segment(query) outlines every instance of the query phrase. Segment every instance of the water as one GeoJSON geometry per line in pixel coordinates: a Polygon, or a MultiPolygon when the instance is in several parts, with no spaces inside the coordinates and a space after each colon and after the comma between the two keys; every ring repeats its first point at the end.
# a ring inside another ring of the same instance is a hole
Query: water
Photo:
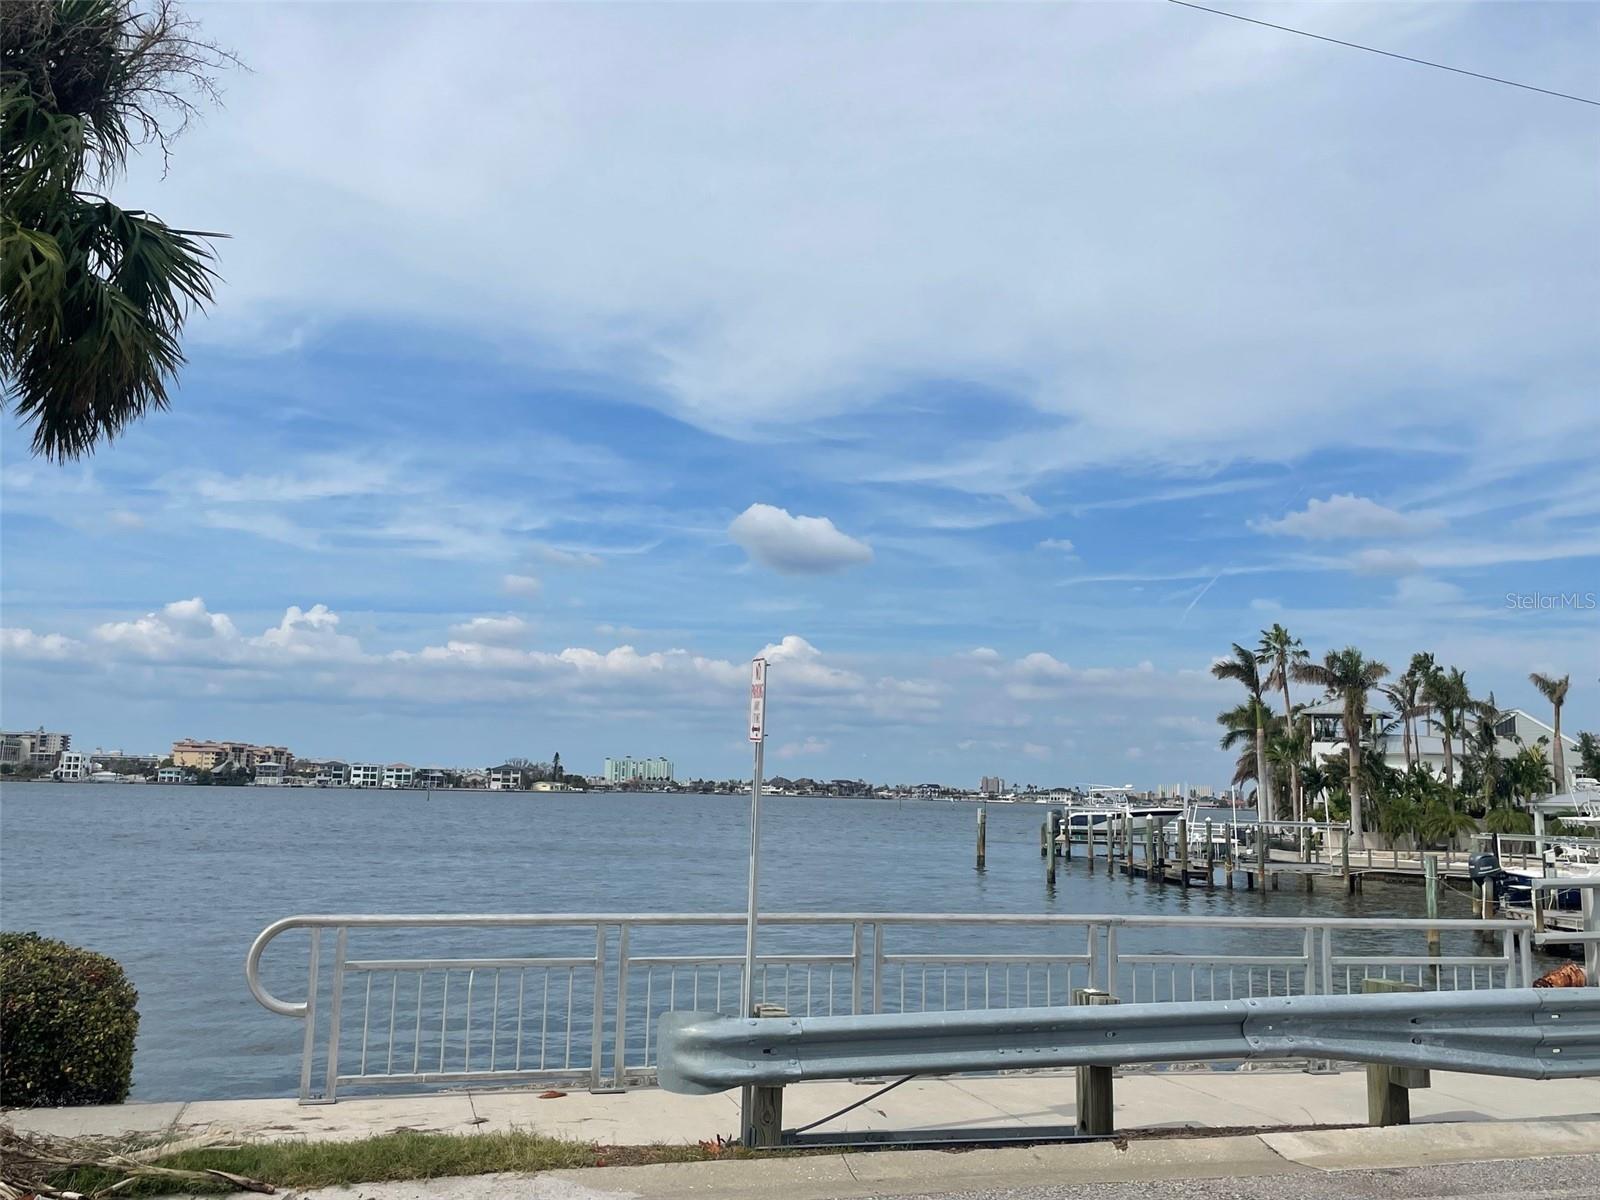
{"type": "MultiPolygon", "coordinates": [[[[16,784],[0,791],[0,923],[8,930],[33,930],[111,955],[124,965],[141,996],[133,1099],[146,1100],[291,1095],[296,1084],[302,1023],[266,1012],[248,995],[242,969],[245,952],[262,926],[284,915],[324,912],[740,912],[745,903],[748,797],[641,794],[518,794],[139,786],[16,784]]],[[[1360,898],[1339,893],[1187,891],[1087,870],[1080,858],[1060,865],[1057,889],[1047,894],[1037,847],[1043,806],[989,806],[987,872],[974,871],[975,809],[950,803],[779,797],[764,802],[763,908],[795,911],[1059,913],[1174,913],[1252,916],[1422,916],[1421,890],[1370,884],[1360,898]]],[[[1243,947],[1239,931],[1200,931],[1190,945],[1243,947]]],[[[286,999],[304,995],[280,964],[268,984],[286,999]]],[[[1446,895],[1440,916],[1469,916],[1466,899],[1446,895]]],[[[304,954],[298,940],[283,958],[304,954]]]]}

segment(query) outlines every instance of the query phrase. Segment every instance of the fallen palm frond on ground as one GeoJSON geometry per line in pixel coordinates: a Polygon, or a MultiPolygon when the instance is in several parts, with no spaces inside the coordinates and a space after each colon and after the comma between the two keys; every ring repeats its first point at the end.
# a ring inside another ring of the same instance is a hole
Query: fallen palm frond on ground
{"type": "Polygon", "coordinates": [[[29,1195],[65,1200],[83,1200],[125,1193],[143,1181],[154,1182],[162,1190],[192,1189],[196,1184],[273,1194],[272,1185],[218,1168],[189,1169],[159,1164],[157,1160],[168,1159],[187,1151],[222,1148],[230,1139],[222,1135],[201,1134],[152,1144],[149,1139],[111,1138],[63,1138],[22,1131],[0,1123],[0,1200],[18,1200],[29,1195]]]}

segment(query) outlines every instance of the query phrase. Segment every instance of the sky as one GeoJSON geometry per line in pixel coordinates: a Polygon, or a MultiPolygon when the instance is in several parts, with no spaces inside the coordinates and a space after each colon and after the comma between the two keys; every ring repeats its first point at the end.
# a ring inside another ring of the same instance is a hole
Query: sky
{"type": "MultiPolygon", "coordinates": [[[[1214,658],[1281,621],[1315,654],[1352,643],[1399,670],[1416,650],[1465,669],[1475,690],[1547,718],[1528,672],[1572,674],[1565,728],[1600,728],[1600,340],[1600,109],[1157,2],[1044,5],[228,4],[190,10],[250,67],[224,78],[225,101],[176,141],[169,170],[146,152],[115,193],[177,226],[224,231],[216,306],[191,322],[173,406],[72,466],[33,459],[13,413],[3,418],[1,700],[6,727],[68,728],[78,744],[154,752],[183,736],[282,743],[304,757],[479,766],[522,755],[597,773],[605,756],[667,754],[683,777],[747,776],[747,660],[768,657],[768,773],[898,780],[1226,784],[1215,714],[1240,696],[1208,673],[1214,658]]],[[[1567,4],[1234,4],[1234,11],[1558,91],[1593,93],[1600,8],[1567,4]]]]}

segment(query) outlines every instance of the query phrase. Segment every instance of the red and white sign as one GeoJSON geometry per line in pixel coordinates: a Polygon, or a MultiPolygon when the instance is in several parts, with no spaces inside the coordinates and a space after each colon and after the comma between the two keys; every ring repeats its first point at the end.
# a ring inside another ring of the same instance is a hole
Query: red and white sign
{"type": "Polygon", "coordinates": [[[752,661],[749,724],[749,741],[760,742],[764,740],[764,720],[765,686],[767,663],[765,659],[757,658],[752,661]]]}

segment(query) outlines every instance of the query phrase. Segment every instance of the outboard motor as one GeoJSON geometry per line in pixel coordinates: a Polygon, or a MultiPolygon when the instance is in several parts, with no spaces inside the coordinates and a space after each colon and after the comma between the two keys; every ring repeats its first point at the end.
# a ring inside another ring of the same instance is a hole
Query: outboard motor
{"type": "Polygon", "coordinates": [[[1468,860],[1469,880],[1475,884],[1481,884],[1486,880],[1500,881],[1506,875],[1497,857],[1493,852],[1480,852],[1470,856],[1468,860]]]}

